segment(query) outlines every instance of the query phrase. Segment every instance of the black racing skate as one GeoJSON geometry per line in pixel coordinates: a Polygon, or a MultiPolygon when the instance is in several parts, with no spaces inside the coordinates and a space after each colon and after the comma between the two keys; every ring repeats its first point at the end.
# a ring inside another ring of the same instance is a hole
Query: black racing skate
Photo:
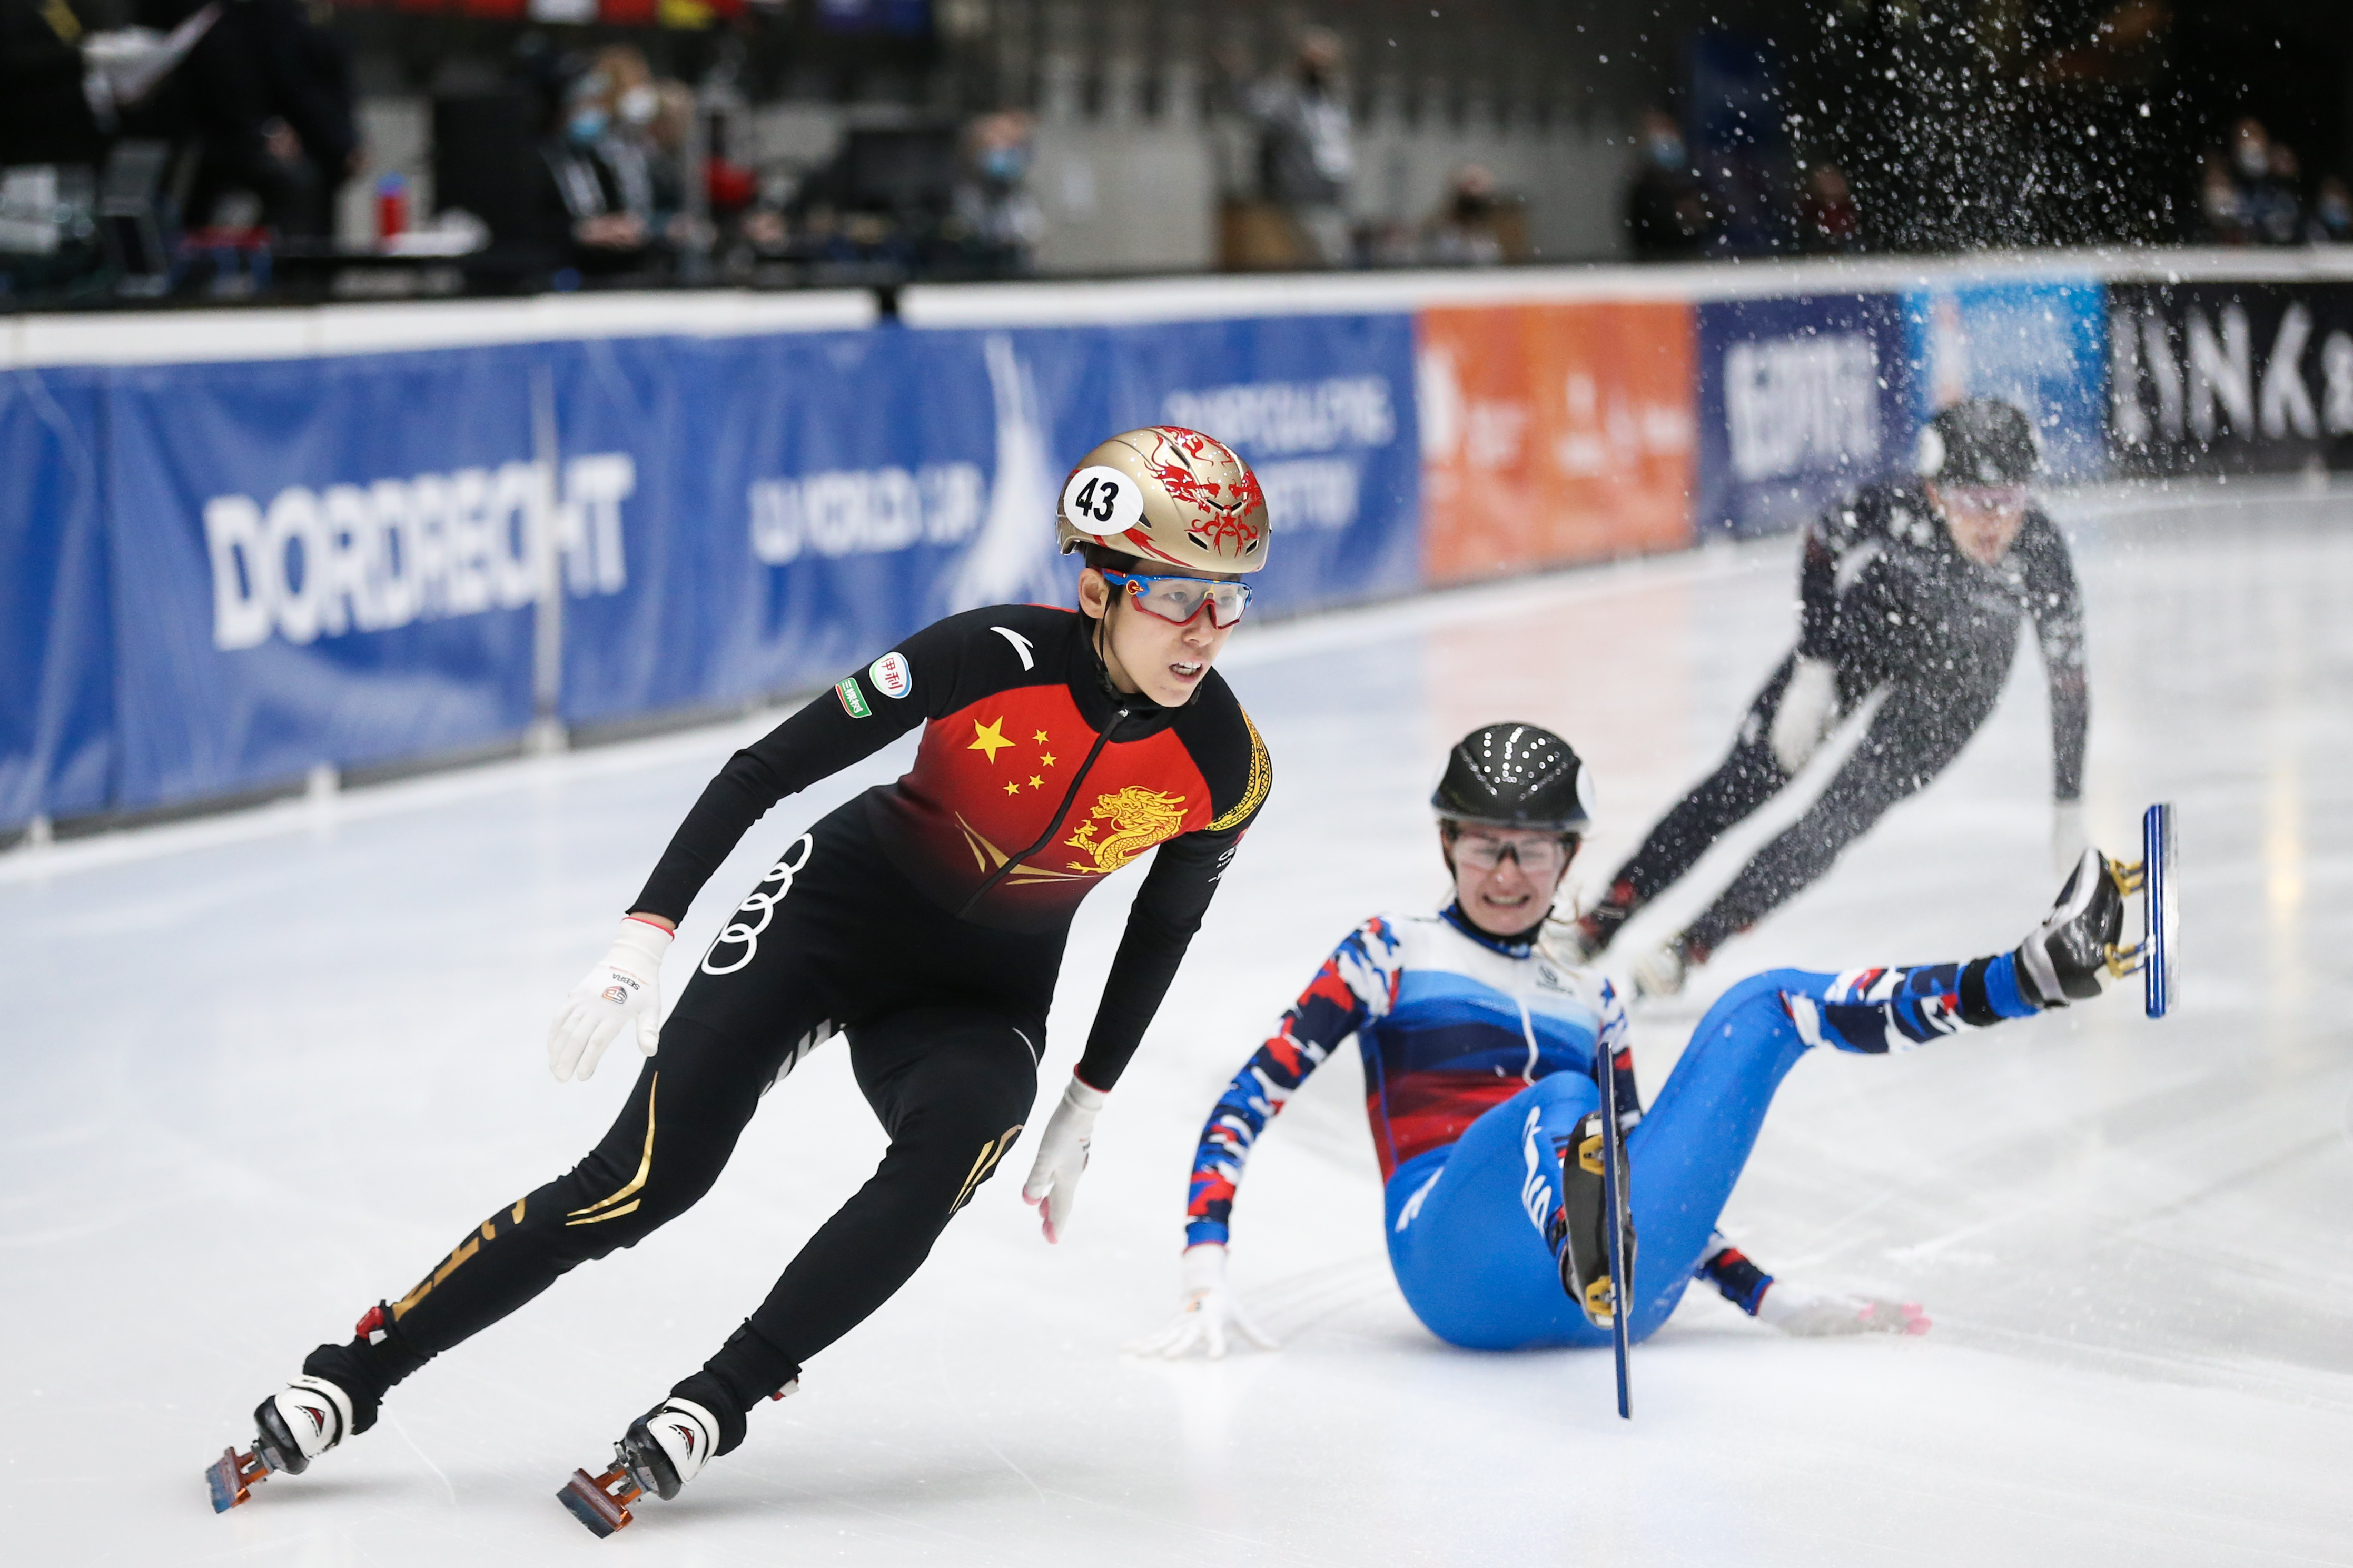
{"type": "Polygon", "coordinates": [[[2096,849],[2086,849],[2063,886],[2049,917],[2014,952],[2018,983],[2027,1000],[2046,1010],[2098,997],[2111,977],[2120,978],[2138,966],[2138,952],[2119,946],[2124,929],[2126,897],[2142,889],[2144,867],[2113,862],[2096,849]]]}
{"type": "Polygon", "coordinates": [[[207,1481],[216,1512],[224,1512],[248,1500],[252,1488],[273,1473],[301,1474],[313,1460],[357,1428],[353,1400],[343,1387],[324,1378],[306,1374],[294,1379],[285,1390],[262,1401],[253,1412],[258,1432],[252,1450],[241,1454],[231,1447],[206,1469],[207,1481]]]}
{"type": "Polygon", "coordinates": [[[720,1420],[702,1405],[673,1395],[633,1422],[621,1440],[615,1444],[613,1465],[596,1477],[578,1468],[556,1496],[581,1523],[599,1538],[607,1537],[634,1521],[628,1505],[649,1492],[665,1500],[675,1499],[687,1480],[699,1472],[720,1439],[720,1420]]]}
{"type": "MultiPolygon", "coordinates": [[[[1630,1169],[1622,1140],[1608,1139],[1604,1112],[1595,1110],[1578,1123],[1563,1167],[1564,1210],[1554,1217],[1549,1237],[1556,1251],[1563,1288],[1597,1328],[1613,1328],[1618,1291],[1613,1290],[1609,1239],[1612,1197],[1629,1191],[1630,1169]],[[1605,1143],[1615,1145],[1618,1177],[1614,1186],[1605,1179],[1605,1143]]],[[[1635,1258],[1635,1234],[1630,1217],[1621,1211],[1623,1272],[1630,1283],[1635,1258]]]]}

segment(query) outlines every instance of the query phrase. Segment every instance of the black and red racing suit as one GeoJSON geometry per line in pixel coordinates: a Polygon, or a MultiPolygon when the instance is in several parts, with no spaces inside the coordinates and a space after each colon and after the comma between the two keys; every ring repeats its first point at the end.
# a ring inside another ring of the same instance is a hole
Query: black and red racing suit
{"type": "Polygon", "coordinates": [[[611,1131],[573,1171],[491,1215],[406,1295],[370,1313],[357,1340],[315,1352],[305,1369],[353,1388],[365,1426],[385,1390],[427,1359],[510,1313],[574,1266],[633,1243],[692,1205],[713,1183],[763,1093],[818,1042],[845,1034],[858,1083],[892,1138],[878,1171],[790,1262],[765,1300],[681,1392],[719,1411],[737,1443],[741,1412],[797,1377],[803,1363],[873,1311],[914,1272],[946,1223],[1001,1162],[1029,1115],[1065,935],[1080,901],[1115,870],[1157,849],[1134,902],[1077,1073],[1108,1091],[1134,1051],[1271,779],[1268,754],[1248,716],[1214,670],[1186,706],[1166,710],[1109,685],[1083,616],[1039,606],[998,606],[950,616],[909,638],[732,757],[688,814],[631,909],[676,921],[747,830],[776,803],[924,726],[914,766],[898,781],[869,790],[790,840],[701,958],[611,1131]]]}

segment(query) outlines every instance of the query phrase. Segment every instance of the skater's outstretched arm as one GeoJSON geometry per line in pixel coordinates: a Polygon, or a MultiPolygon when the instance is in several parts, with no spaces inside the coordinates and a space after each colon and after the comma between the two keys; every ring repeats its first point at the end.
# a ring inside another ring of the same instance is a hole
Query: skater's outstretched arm
{"type": "Polygon", "coordinates": [[[1178,719],[1178,731],[1208,786],[1210,818],[1205,826],[1160,844],[1135,900],[1103,991],[1086,1047],[1042,1134],[1022,1197],[1040,1209],[1043,1235],[1051,1244],[1067,1223],[1075,1188],[1085,1168],[1094,1118],[1136,1049],[1199,926],[1219,882],[1271,788],[1271,762],[1254,726],[1238,704],[1216,720],[1196,707],[1178,719]]]}
{"type": "Polygon", "coordinates": [[[1801,657],[1824,661],[1832,660],[1837,650],[1839,564],[1854,540],[1854,512],[1834,509],[1810,523],[1803,539],[1799,577],[1801,619],[1799,652],[1801,657]]]}
{"type": "Polygon", "coordinates": [[[1205,1124],[1198,1142],[1188,1192],[1187,1246],[1227,1243],[1230,1212],[1244,1166],[1259,1135],[1303,1082],[1335,1050],[1371,1020],[1386,1015],[1394,1002],[1401,967],[1396,940],[1386,920],[1376,917],[1344,939],[1265,1040],[1229,1083],[1205,1124]]]}
{"type": "Polygon", "coordinates": [[[1399,969],[1396,943],[1386,921],[1375,918],[1345,939],[1266,1039],[1228,1085],[1202,1130],[1190,1184],[1181,1306],[1167,1328],[1129,1347],[1134,1353],[1178,1358],[1198,1350],[1217,1360],[1226,1352],[1229,1333],[1265,1350],[1276,1343],[1252,1322],[1225,1279],[1230,1209],[1245,1163],[1258,1136],[1314,1069],[1370,1019],[1384,1015],[1394,1001],[1399,969]]]}
{"type": "Polygon", "coordinates": [[[1792,1337],[1828,1337],[1874,1331],[1910,1334],[1926,1333],[1932,1322],[1918,1303],[1904,1303],[1875,1298],[1811,1290],[1766,1272],[1719,1232],[1712,1235],[1696,1276],[1714,1285],[1725,1299],[1753,1317],[1792,1337]]]}
{"type": "Polygon", "coordinates": [[[995,611],[980,610],[947,617],[902,641],[891,651],[809,702],[761,739],[735,752],[708,784],[670,840],[629,912],[680,921],[700,889],[753,825],[782,799],[867,758],[927,720],[955,711],[974,695],[960,692],[968,653],[976,638],[989,639],[982,651],[1003,651],[987,626],[995,611]],[[905,693],[891,697],[884,679],[905,693]]]}
{"type": "Polygon", "coordinates": [[[2029,605],[2048,682],[2053,763],[2054,855],[2063,862],[2081,853],[2086,843],[2081,818],[2080,796],[2088,730],[2088,703],[2084,616],[2079,586],[2065,541],[2047,518],[2038,510],[2031,512],[2016,549],[2025,571],[2029,605]]]}

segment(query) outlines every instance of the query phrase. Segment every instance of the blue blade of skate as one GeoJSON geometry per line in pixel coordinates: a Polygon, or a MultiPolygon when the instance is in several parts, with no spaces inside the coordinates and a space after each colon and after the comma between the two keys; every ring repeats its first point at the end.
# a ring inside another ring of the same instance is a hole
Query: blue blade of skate
{"type": "Polygon", "coordinates": [[[2145,1014],[2153,1020],[2168,1014],[2175,997],[2179,915],[2174,863],[2177,856],[2174,809],[2168,802],[2149,805],[2143,822],[2145,883],[2145,1014]]]}

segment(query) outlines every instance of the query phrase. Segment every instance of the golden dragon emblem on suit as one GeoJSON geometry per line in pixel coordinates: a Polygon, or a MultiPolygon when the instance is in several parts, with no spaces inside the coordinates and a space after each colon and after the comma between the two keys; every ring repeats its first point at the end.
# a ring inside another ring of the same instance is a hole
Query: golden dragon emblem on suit
{"type": "Polygon", "coordinates": [[[1177,834],[1183,824],[1185,797],[1147,789],[1139,785],[1127,785],[1114,795],[1100,795],[1090,815],[1092,819],[1081,825],[1076,834],[1063,843],[1091,854],[1093,859],[1070,861],[1071,870],[1107,874],[1119,868],[1143,851],[1177,834]],[[1113,830],[1107,837],[1096,839],[1097,823],[1110,821],[1113,830]]]}

